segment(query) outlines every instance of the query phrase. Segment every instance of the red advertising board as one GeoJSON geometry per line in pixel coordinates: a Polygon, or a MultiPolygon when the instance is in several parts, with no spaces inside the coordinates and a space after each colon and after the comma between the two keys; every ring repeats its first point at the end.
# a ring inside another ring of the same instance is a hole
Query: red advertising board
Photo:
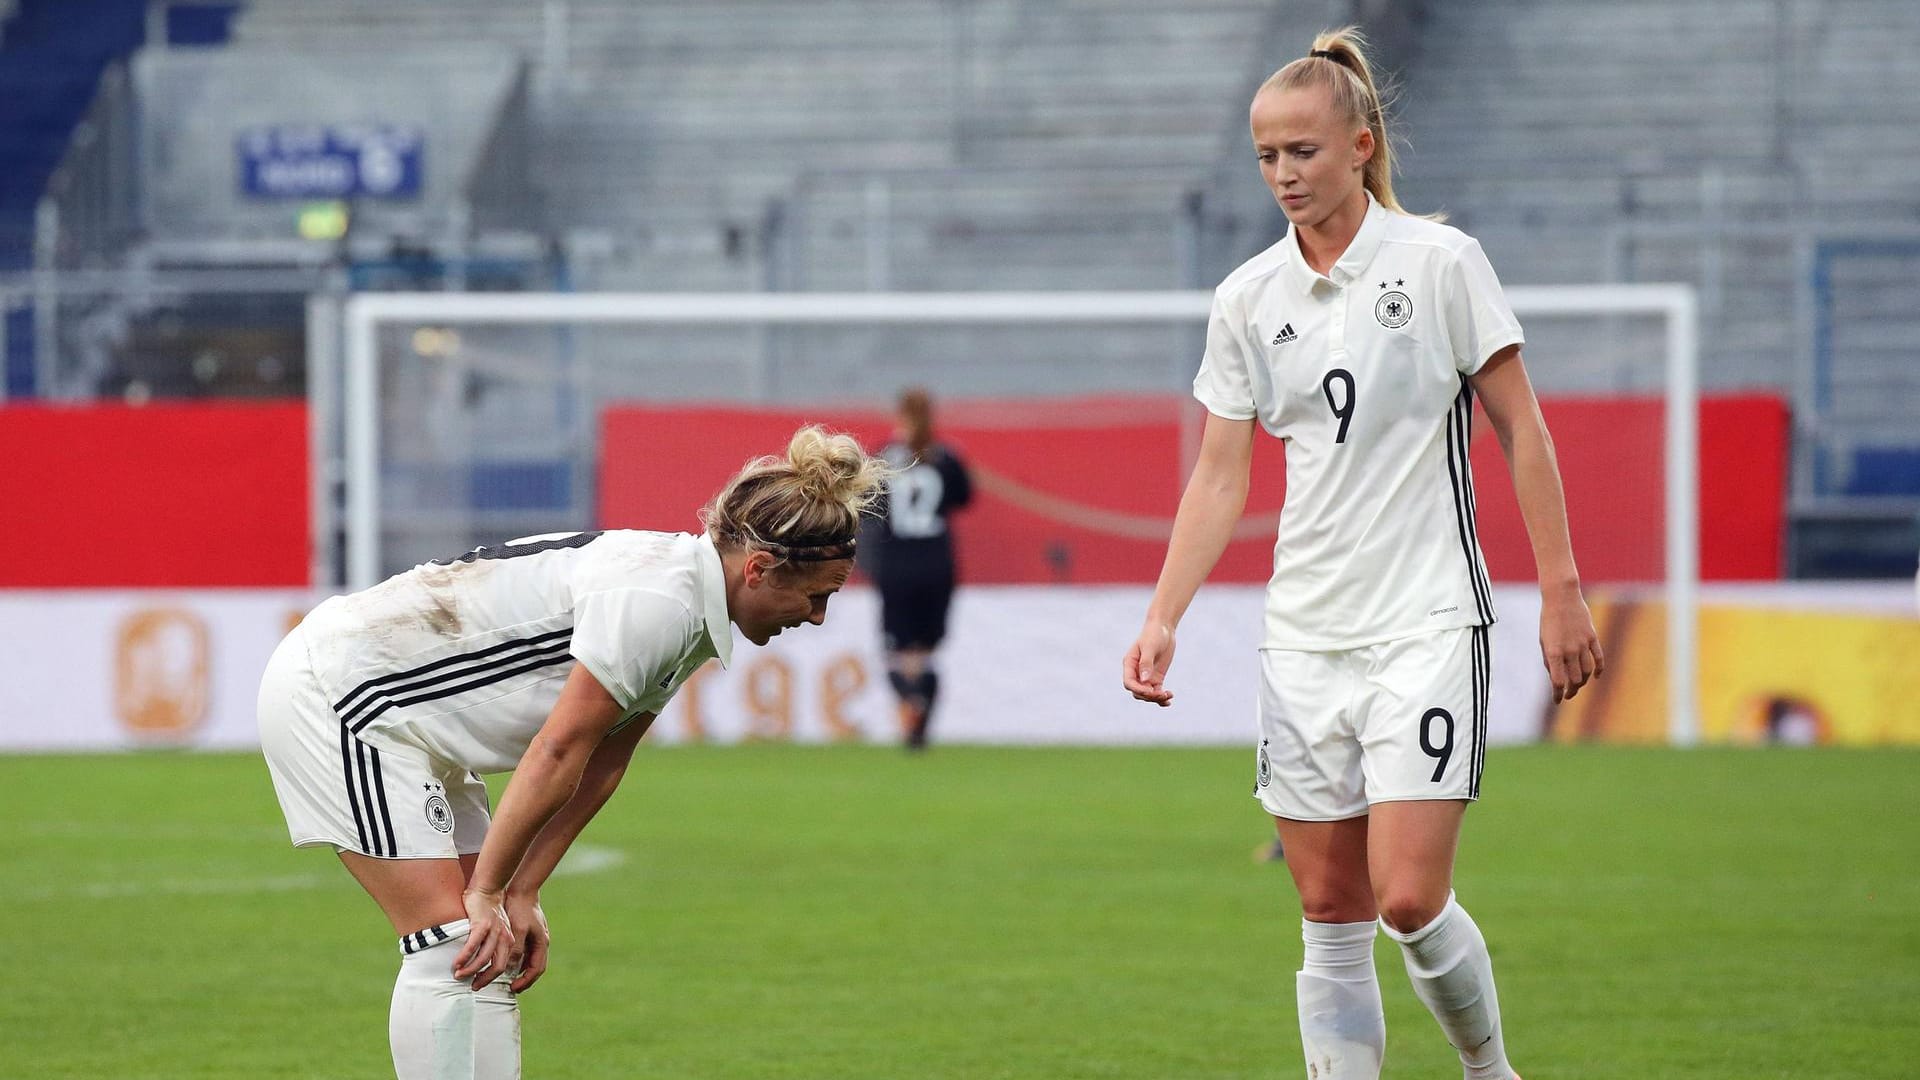
{"type": "MultiPolygon", "coordinates": [[[[939,432],[973,467],[978,496],[955,526],[964,579],[976,583],[1047,582],[1151,582],[1158,572],[1201,417],[1182,399],[1155,397],[948,402],[940,410],[939,432]]],[[[601,524],[610,527],[697,529],[697,510],[747,458],[780,450],[797,425],[813,421],[852,433],[873,449],[889,435],[889,416],[875,411],[630,406],[605,411],[600,496],[601,524]]],[[[1665,574],[1663,404],[1657,397],[1553,400],[1542,405],[1557,447],[1578,563],[1588,582],[1653,581],[1665,574]]],[[[1778,578],[1781,568],[1788,413],[1779,398],[1759,395],[1706,399],[1701,414],[1702,574],[1710,580],[1778,578]]],[[[1479,413],[1473,443],[1480,540],[1496,580],[1523,581],[1533,578],[1532,551],[1497,441],[1479,413]]],[[[1284,443],[1261,433],[1258,438],[1247,516],[1212,580],[1261,581],[1269,574],[1275,523],[1284,498],[1284,443]]]]}
{"type": "Polygon", "coordinates": [[[0,407],[0,528],[14,542],[14,556],[0,562],[0,587],[213,586],[305,586],[310,578],[308,424],[303,402],[136,405],[94,404],[73,407],[15,404],[0,407]]]}

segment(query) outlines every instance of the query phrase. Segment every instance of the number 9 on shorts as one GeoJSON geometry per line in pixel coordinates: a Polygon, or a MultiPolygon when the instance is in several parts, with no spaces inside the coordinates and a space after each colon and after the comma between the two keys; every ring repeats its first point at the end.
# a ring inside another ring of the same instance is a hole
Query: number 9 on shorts
{"type": "Polygon", "coordinates": [[[1351,649],[1328,651],[1263,650],[1259,717],[1260,735],[1254,794],[1271,815],[1303,821],[1343,820],[1364,814],[1372,802],[1478,799],[1484,759],[1491,654],[1487,627],[1467,627],[1425,633],[1351,649]]]}

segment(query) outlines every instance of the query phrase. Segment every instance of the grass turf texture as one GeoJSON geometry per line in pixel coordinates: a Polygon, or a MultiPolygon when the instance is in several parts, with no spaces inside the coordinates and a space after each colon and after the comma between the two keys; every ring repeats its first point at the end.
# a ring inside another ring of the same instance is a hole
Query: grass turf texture
{"type": "MultiPolygon", "coordinates": [[[[523,1001],[528,1077],[821,1078],[1239,1078],[1301,1075],[1291,989],[1300,954],[1296,901],[1284,868],[1251,861],[1268,827],[1250,798],[1251,756],[1220,750],[1026,750],[941,748],[917,760],[881,748],[643,748],[622,790],[581,841],[627,854],[618,867],[550,882],[544,901],[555,935],[553,970],[523,1001]]],[[[1911,1077],[1920,1048],[1920,832],[1913,752],[1646,750],[1541,747],[1493,751],[1484,802],[1470,814],[1457,886],[1494,947],[1510,1050],[1528,1078],[1911,1077]]],[[[262,764],[252,756],[0,757],[8,827],[0,832],[5,954],[14,957],[14,989],[0,1000],[0,1074],[10,1077],[331,1077],[388,1075],[385,1008],[398,955],[384,921],[329,854],[288,849],[262,764]]],[[[1458,1077],[1458,1068],[1384,938],[1377,950],[1389,1023],[1388,1077],[1458,1077]]]]}

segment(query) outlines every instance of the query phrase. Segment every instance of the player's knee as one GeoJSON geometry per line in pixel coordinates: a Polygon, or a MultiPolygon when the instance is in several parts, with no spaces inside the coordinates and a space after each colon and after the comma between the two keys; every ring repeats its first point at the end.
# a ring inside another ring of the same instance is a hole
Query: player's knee
{"type": "Polygon", "coordinates": [[[1373,896],[1365,886],[1346,882],[1327,882],[1323,883],[1302,883],[1300,889],[1302,915],[1308,921],[1320,923],[1352,923],[1372,920],[1376,915],[1373,896]]]}
{"type": "Polygon", "coordinates": [[[1445,893],[1437,897],[1430,897],[1411,892],[1403,893],[1391,892],[1380,898],[1380,917],[1390,928],[1401,933],[1411,933],[1427,925],[1437,918],[1446,905],[1447,899],[1445,893]]]}

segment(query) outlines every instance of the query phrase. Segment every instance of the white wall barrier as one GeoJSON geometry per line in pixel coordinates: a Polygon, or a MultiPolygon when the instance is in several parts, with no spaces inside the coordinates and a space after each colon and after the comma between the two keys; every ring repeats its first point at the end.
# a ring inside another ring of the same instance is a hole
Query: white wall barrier
{"type": "MultiPolygon", "coordinates": [[[[0,591],[0,750],[104,750],[145,747],[244,748],[256,745],[254,714],[259,675],[278,640],[315,599],[303,590],[0,591]]],[[[1119,661],[1138,628],[1151,590],[1141,586],[1077,587],[996,586],[964,589],[955,601],[949,638],[938,657],[944,683],[934,731],[939,741],[1020,744],[1252,744],[1261,588],[1222,585],[1203,590],[1185,621],[1170,682],[1177,699],[1169,710],[1133,702],[1119,686],[1119,661]]],[[[788,632],[764,650],[739,642],[731,671],[710,664],[677,698],[648,738],[663,742],[896,740],[900,732],[879,649],[877,597],[856,587],[836,599],[827,625],[788,632]]],[[[1497,627],[1491,736],[1497,742],[1539,738],[1546,688],[1533,641],[1538,599],[1531,588],[1496,589],[1503,620],[1497,627]]]]}
{"type": "Polygon", "coordinates": [[[279,638],[305,613],[313,598],[306,590],[179,590],[0,591],[0,750],[97,750],[146,747],[242,748],[257,745],[255,702],[260,675],[279,638]]]}

